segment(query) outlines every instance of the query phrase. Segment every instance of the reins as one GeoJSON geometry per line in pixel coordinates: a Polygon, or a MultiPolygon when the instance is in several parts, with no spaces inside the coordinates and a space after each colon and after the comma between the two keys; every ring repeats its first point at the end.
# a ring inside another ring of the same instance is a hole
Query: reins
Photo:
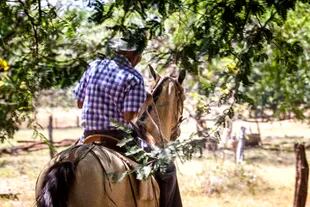
{"type": "Polygon", "coordinates": [[[160,94],[164,82],[168,80],[172,81],[176,86],[177,102],[177,112],[175,115],[175,117],[177,121],[176,125],[172,128],[171,135],[174,138],[178,136],[177,132],[179,128],[180,123],[183,121],[182,116],[182,114],[178,119],[179,114],[183,112],[183,89],[181,85],[178,81],[173,78],[169,76],[164,76],[166,77],[161,78],[155,85],[151,92],[152,99],[151,103],[149,103],[142,107],[142,108],[139,114],[139,120],[143,119],[144,114],[146,114],[149,118],[151,122],[159,133],[161,144],[163,145],[165,144],[164,137],[162,132],[162,128],[159,115],[158,110],[156,106],[156,103],[160,94]],[[154,113],[155,117],[152,117],[150,113],[151,110],[154,110],[154,113]]]}
{"type": "Polygon", "coordinates": [[[161,126],[159,114],[155,103],[154,100],[155,99],[152,99],[152,103],[151,104],[153,107],[155,115],[155,121],[148,110],[146,110],[146,113],[150,119],[155,128],[158,130],[160,136],[161,144],[165,145],[164,144],[164,137],[161,129],[163,128],[161,126]]]}

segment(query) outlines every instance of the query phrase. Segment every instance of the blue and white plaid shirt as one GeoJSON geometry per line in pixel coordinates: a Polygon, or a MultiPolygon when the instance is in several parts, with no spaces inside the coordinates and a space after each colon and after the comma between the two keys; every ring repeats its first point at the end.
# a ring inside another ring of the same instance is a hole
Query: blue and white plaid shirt
{"type": "Polygon", "coordinates": [[[124,112],[138,112],[140,108],[146,99],[146,92],[142,75],[132,67],[130,62],[123,55],[117,55],[113,60],[105,59],[97,59],[90,63],[89,67],[82,77],[78,84],[73,91],[76,99],[83,102],[82,116],[83,126],[85,131],[94,130],[106,130],[113,129],[113,121],[121,124],[128,125],[124,119],[124,112]]]}

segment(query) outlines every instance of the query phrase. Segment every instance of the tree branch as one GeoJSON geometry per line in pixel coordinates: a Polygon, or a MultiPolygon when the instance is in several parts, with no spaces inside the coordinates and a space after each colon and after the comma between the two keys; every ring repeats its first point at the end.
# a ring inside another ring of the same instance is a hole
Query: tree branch
{"type": "Polygon", "coordinates": [[[34,18],[30,15],[25,6],[24,2],[23,2],[20,0],[17,1],[23,6],[25,14],[26,14],[29,19],[32,26],[32,27],[34,34],[35,52],[34,50],[35,55],[38,55],[39,51],[39,41],[38,34],[36,28],[36,26],[34,18]]]}

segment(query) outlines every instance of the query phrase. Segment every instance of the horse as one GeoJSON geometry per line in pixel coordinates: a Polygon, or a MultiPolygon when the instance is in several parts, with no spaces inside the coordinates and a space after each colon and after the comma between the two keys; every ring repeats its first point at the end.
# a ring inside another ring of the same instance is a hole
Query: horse
{"type": "MultiPolygon", "coordinates": [[[[124,156],[124,155],[102,145],[94,143],[89,144],[77,145],[71,147],[61,152],[52,159],[39,175],[36,185],[36,203],[37,207],[84,207],[88,206],[95,207],[109,206],[126,207],[140,206],[154,207],[159,206],[159,198],[160,194],[158,184],[153,176],[145,180],[137,180],[132,173],[123,174],[138,166],[138,164],[124,156]],[[124,176],[120,180],[118,175],[124,176]]],[[[166,76],[161,78],[151,67],[151,72],[156,80],[152,90],[153,103],[145,107],[145,110],[140,113],[137,121],[137,125],[144,127],[147,133],[151,134],[155,141],[156,145],[162,147],[171,140],[175,140],[179,135],[179,126],[182,119],[184,96],[184,92],[181,85],[185,77],[185,73],[181,72],[178,77],[166,76]]]]}

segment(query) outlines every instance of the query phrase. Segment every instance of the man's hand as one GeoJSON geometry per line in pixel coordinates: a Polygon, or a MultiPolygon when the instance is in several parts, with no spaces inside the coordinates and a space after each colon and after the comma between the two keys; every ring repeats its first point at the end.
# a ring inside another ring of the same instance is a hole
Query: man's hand
{"type": "Polygon", "coordinates": [[[145,133],[146,137],[146,141],[150,144],[153,149],[155,145],[156,147],[155,143],[156,144],[154,137],[148,132],[145,133]]]}
{"type": "Polygon", "coordinates": [[[83,101],[78,100],[77,102],[77,106],[80,110],[83,106],[83,101]]]}

